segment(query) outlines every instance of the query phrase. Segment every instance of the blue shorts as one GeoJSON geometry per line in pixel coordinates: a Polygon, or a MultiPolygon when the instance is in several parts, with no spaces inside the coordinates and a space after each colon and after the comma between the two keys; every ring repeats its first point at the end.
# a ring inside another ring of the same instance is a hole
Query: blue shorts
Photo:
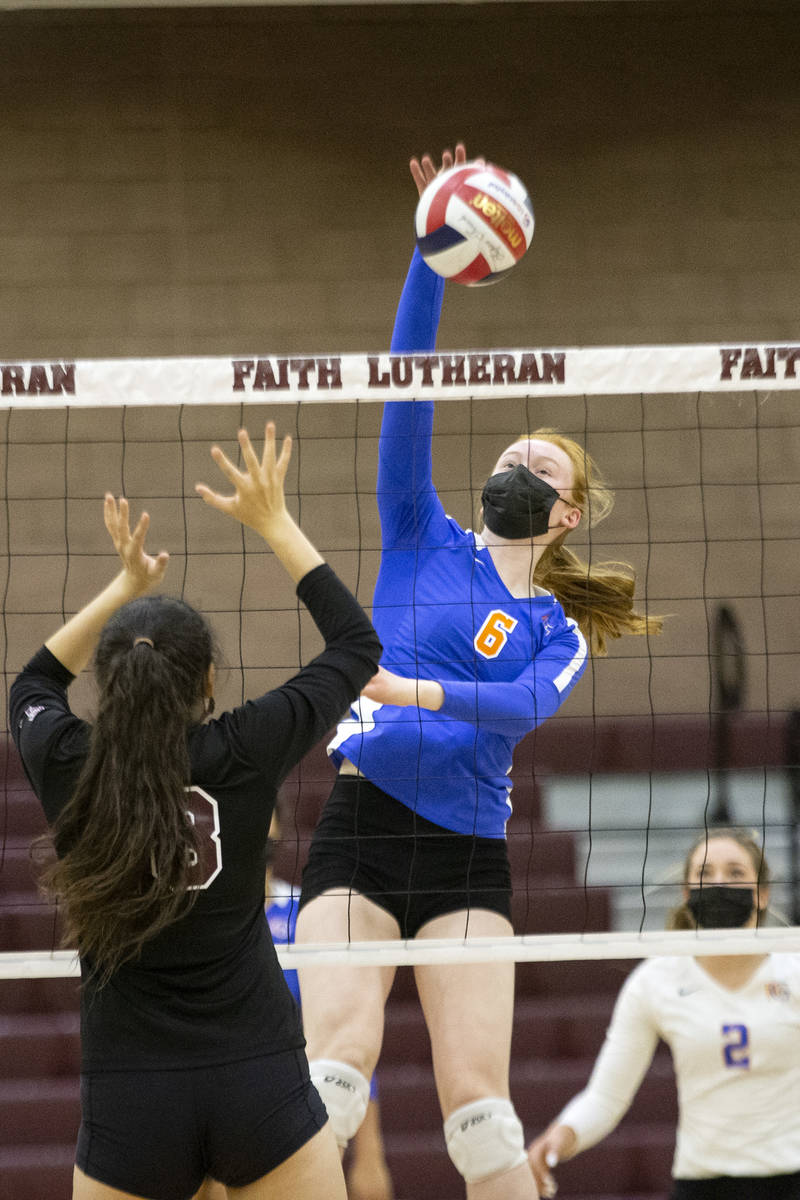
{"type": "Polygon", "coordinates": [[[363,777],[340,774],[313,833],[308,861],[303,871],[300,907],[329,889],[350,889],[363,895],[396,917],[403,938],[414,938],[422,927],[434,917],[485,908],[511,920],[511,878],[506,841],[456,833],[422,817],[363,777]]]}
{"type": "Polygon", "coordinates": [[[81,1076],[81,1121],[75,1163],[86,1175],[109,1186],[153,1200],[190,1200],[207,1175],[233,1187],[244,1187],[275,1169],[314,1136],[327,1120],[325,1109],[309,1078],[305,1051],[292,1050],[228,1064],[185,1069],[95,1072],[81,1076]]]}

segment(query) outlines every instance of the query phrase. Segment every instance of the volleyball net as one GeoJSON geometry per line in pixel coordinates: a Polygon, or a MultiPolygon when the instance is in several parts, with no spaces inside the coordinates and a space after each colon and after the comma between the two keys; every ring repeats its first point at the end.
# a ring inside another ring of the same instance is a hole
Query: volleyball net
{"type": "MultiPolygon", "coordinates": [[[[517,937],[492,942],[392,943],[281,950],[284,961],[395,963],[645,957],[649,955],[798,950],[798,762],[800,538],[800,346],[778,344],[479,351],[441,353],[0,363],[0,469],[3,481],[0,577],[4,679],[0,827],[0,975],[73,974],[74,955],[58,949],[57,917],[35,890],[29,844],[45,827],[8,737],[5,700],[11,679],[46,637],[109,580],[115,564],[102,519],[102,495],[110,489],[151,514],[150,549],[171,552],[164,590],[181,595],[209,616],[223,652],[217,707],[228,707],[283,681],[322,647],[319,635],[262,541],[205,506],[193,491],[195,482],[221,483],[208,451],[214,442],[235,457],[240,424],[259,442],[267,418],[295,440],[286,491],[290,508],[321,552],[369,610],[381,554],[375,482],[381,403],[414,398],[435,399],[434,479],[445,509],[465,527],[476,527],[480,489],[503,448],[529,430],[553,427],[587,446],[616,493],[615,511],[601,525],[573,533],[569,545],[588,561],[628,561],[636,571],[638,607],[668,617],[660,637],[624,637],[593,662],[558,714],[526,738],[515,754],[509,840],[517,937]],[[722,824],[755,829],[772,870],[772,920],[758,931],[664,933],[664,913],[681,898],[681,861],[694,838],[722,824]]],[[[282,788],[278,873],[296,888],[311,834],[334,776],[321,746],[293,772],[282,788]]],[[[94,695],[89,672],[70,689],[74,710],[89,717],[94,695]]]]}

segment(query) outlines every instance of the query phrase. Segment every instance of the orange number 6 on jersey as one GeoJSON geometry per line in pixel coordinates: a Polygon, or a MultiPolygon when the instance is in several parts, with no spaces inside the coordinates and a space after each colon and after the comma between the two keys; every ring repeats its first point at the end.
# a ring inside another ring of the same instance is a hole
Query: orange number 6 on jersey
{"type": "Polygon", "coordinates": [[[499,654],[518,621],[501,610],[493,610],[487,617],[474,639],[474,646],[481,655],[487,658],[494,658],[499,654]]]}

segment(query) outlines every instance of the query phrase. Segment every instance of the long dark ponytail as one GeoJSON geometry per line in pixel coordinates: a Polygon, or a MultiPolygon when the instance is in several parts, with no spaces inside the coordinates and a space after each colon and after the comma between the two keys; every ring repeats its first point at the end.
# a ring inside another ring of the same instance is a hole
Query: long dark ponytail
{"type": "Polygon", "coordinates": [[[161,596],[141,598],[122,607],[104,627],[93,662],[99,691],[98,714],[91,731],[89,752],[72,796],[52,829],[57,859],[46,871],[42,883],[64,904],[64,941],[88,960],[96,976],[103,982],[124,962],[137,958],[144,943],[188,910],[196,893],[190,890],[190,874],[197,849],[195,828],[188,818],[185,789],[190,782],[187,729],[201,715],[206,677],[213,658],[213,637],[203,617],[182,601],[161,596]]]}

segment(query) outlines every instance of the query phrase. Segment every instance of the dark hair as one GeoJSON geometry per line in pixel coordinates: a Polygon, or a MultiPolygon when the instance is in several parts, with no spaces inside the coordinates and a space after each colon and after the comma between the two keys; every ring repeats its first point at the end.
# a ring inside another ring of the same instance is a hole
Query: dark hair
{"type": "MultiPolygon", "coordinates": [[[[717,839],[730,839],[744,849],[749,857],[754,871],[757,890],[768,887],[770,880],[770,873],[766,859],[756,833],[741,828],[720,826],[705,831],[694,840],[685,857],[682,870],[682,882],[684,886],[688,885],[693,857],[700,846],[706,846],[709,841],[717,839]]],[[[666,925],[667,930],[693,930],[697,928],[697,924],[686,903],[683,899],[680,904],[671,909],[667,916],[666,925]]]]}
{"type": "Polygon", "coordinates": [[[191,783],[187,730],[202,712],[205,679],[215,653],[212,634],[204,618],[185,602],[158,595],[138,599],[122,607],[104,626],[93,662],[99,691],[97,716],[91,730],[88,754],[72,796],[54,824],[53,840],[58,858],[44,873],[43,883],[65,906],[64,944],[76,945],[102,983],[123,963],[139,956],[143,944],[189,909],[195,894],[190,888],[190,874],[197,849],[195,828],[187,817],[185,789],[191,783]]]}

